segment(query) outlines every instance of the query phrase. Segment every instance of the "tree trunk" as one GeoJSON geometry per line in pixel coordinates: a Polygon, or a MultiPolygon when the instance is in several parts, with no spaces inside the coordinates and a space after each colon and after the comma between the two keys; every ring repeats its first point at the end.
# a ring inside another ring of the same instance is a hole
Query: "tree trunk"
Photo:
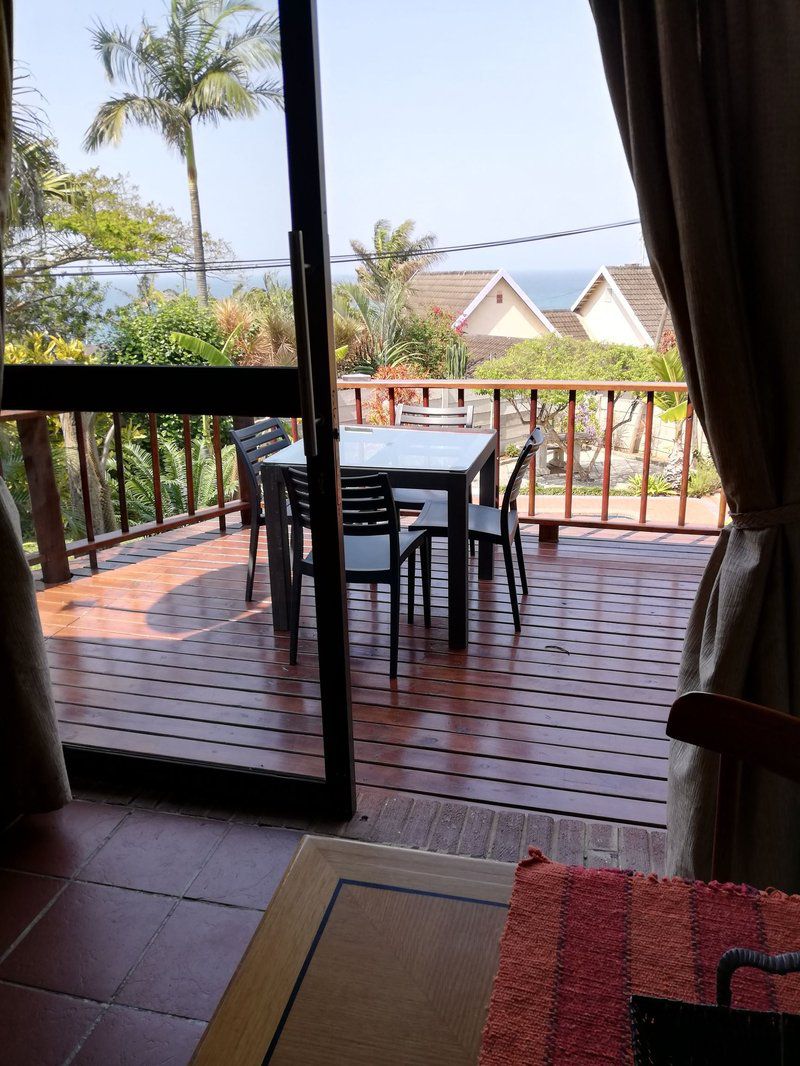
{"type": "MultiPolygon", "coordinates": [[[[116,524],[108,479],[102,464],[94,431],[96,414],[85,413],[83,419],[83,428],[87,462],[87,476],[90,498],[89,502],[95,534],[114,531],[116,524]]],[[[81,480],[76,422],[73,413],[63,413],[60,418],[64,443],[69,492],[73,515],[77,518],[83,514],[83,496],[81,480]]]]}
{"type": "Polygon", "coordinates": [[[190,126],[186,131],[185,148],[190,204],[191,220],[196,268],[197,296],[201,304],[208,305],[208,295],[202,227],[193,134],[190,126]]]}

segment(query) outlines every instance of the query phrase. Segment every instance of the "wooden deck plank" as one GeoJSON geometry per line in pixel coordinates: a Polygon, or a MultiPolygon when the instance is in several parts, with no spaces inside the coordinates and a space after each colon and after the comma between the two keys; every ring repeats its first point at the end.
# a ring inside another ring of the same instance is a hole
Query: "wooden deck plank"
{"type": "MultiPolygon", "coordinates": [[[[709,545],[696,538],[593,536],[591,531],[543,545],[527,530],[523,538],[531,591],[522,604],[523,633],[515,635],[501,566],[492,583],[470,579],[473,641],[466,652],[450,652],[447,645],[446,555],[437,545],[433,568],[433,627],[401,622],[399,679],[388,680],[388,600],[383,591],[353,586],[349,598],[357,775],[361,785],[561,814],[650,825],[664,825],[668,745],[663,730],[675,686],[683,636],[695,589],[709,555],[709,545]]],[[[272,629],[266,564],[258,566],[253,604],[243,600],[246,533],[221,534],[206,524],[124,544],[100,555],[98,572],[76,564],[77,577],[69,584],[39,591],[63,740],[74,744],[281,772],[321,774],[321,741],[313,600],[309,589],[304,599],[298,666],[288,665],[288,636],[272,629]]]]}

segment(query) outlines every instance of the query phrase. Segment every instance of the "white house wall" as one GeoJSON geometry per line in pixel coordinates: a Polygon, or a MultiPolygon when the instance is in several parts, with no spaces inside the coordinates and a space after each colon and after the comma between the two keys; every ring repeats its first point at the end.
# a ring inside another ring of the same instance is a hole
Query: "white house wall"
{"type": "Polygon", "coordinates": [[[585,297],[578,312],[580,320],[590,338],[594,340],[635,345],[652,345],[652,341],[630,311],[606,282],[602,279],[592,292],[585,297]]]}
{"type": "Polygon", "coordinates": [[[487,335],[528,339],[547,335],[549,331],[507,282],[501,278],[469,316],[464,326],[464,333],[480,335],[487,335]],[[497,303],[497,294],[503,295],[502,303],[497,303]]]}

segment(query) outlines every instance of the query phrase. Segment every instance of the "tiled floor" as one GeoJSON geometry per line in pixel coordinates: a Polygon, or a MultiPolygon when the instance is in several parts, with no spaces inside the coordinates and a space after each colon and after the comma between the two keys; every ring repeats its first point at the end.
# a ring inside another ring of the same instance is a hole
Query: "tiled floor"
{"type": "Polygon", "coordinates": [[[77,801],[59,813],[25,818],[0,836],[0,1061],[5,1066],[58,1066],[72,1062],[102,1066],[185,1066],[252,934],[300,837],[291,829],[245,825],[114,804],[77,801]]]}
{"type": "Polygon", "coordinates": [[[356,815],[346,823],[282,816],[276,812],[192,803],[157,786],[138,790],[94,782],[75,789],[79,798],[61,812],[22,819],[0,835],[0,1063],[4,1066],[185,1066],[281,877],[303,831],[340,835],[368,841],[514,862],[533,844],[562,862],[662,871],[664,833],[631,826],[618,826],[374,790],[362,790],[356,815]]]}

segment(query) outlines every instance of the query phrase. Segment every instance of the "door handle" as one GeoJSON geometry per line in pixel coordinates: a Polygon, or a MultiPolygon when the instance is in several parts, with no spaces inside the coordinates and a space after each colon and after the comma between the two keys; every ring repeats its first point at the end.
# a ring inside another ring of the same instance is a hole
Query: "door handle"
{"type": "Polygon", "coordinates": [[[291,274],[296,335],[296,347],[300,387],[300,400],[303,429],[304,450],[307,458],[318,456],[317,431],[310,345],[303,235],[301,230],[291,230],[289,235],[291,274]]]}

